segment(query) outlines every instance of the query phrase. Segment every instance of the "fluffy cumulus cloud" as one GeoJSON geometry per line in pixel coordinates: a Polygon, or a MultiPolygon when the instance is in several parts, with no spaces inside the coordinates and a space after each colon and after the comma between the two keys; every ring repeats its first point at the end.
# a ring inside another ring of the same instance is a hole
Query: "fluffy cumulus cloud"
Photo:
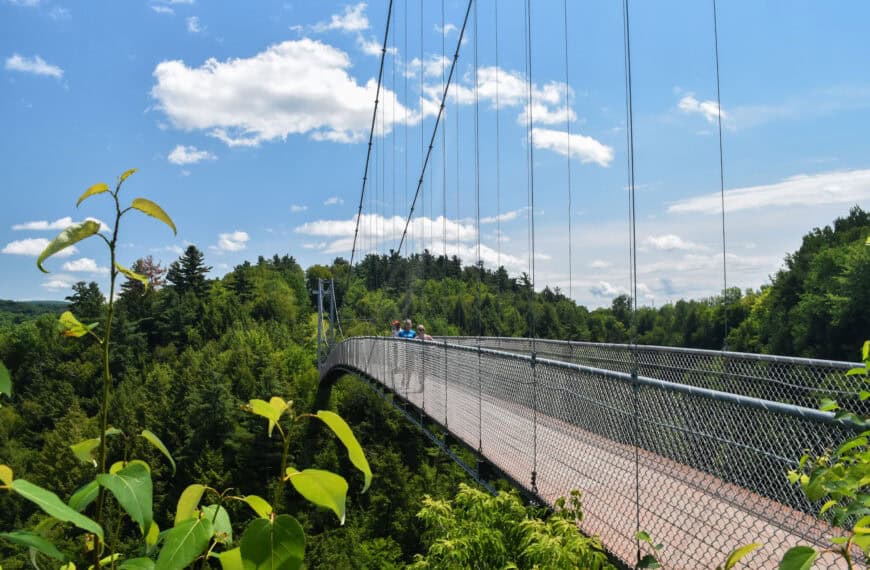
{"type": "Polygon", "coordinates": [[[569,134],[565,131],[535,127],[532,131],[532,137],[535,148],[548,149],[564,156],[568,156],[579,159],[582,163],[594,163],[604,167],[609,166],[615,156],[613,148],[603,144],[591,137],[579,134],[569,134]]]}
{"type": "MultiPolygon", "coordinates": [[[[710,123],[716,123],[718,120],[720,109],[716,101],[709,100],[705,101],[700,101],[692,94],[688,94],[680,99],[678,106],[679,110],[685,113],[692,114],[700,114],[710,123]]],[[[726,117],[726,113],[721,110],[721,114],[723,121],[726,117]]]]}
{"type": "Polygon", "coordinates": [[[108,273],[108,268],[98,266],[95,260],[90,258],[80,258],[72,261],[65,262],[62,267],[64,271],[76,273],[76,272],[99,273],[108,273]]]}
{"type": "Polygon", "coordinates": [[[75,281],[75,279],[68,276],[61,275],[57,275],[49,278],[41,284],[42,287],[51,291],[63,291],[61,290],[71,289],[75,281]]]}
{"type": "MultiPolygon", "coordinates": [[[[10,242],[2,249],[2,253],[16,255],[36,256],[40,255],[49,244],[49,240],[42,238],[29,238],[27,239],[17,240],[10,242]]],[[[78,252],[74,245],[59,252],[55,255],[61,257],[68,257],[78,252]]]]}
{"type": "MultiPolygon", "coordinates": [[[[16,231],[26,230],[27,231],[46,231],[63,230],[75,223],[72,218],[67,216],[58,219],[52,222],[46,220],[32,221],[13,225],[12,229],[16,231]]],[[[110,227],[99,219],[89,217],[84,220],[91,220],[100,223],[100,231],[111,231],[110,227]]]]}
{"type": "MultiPolygon", "coordinates": [[[[791,206],[815,206],[840,203],[859,203],[870,200],[870,170],[851,170],[826,172],[810,175],[797,175],[772,184],[730,189],[725,192],[725,207],[727,213],[764,208],[781,208],[791,206]]],[[[678,201],[669,206],[668,211],[674,213],[688,213],[719,214],[721,210],[721,197],[719,193],[714,193],[678,201]]]]}
{"type": "Polygon", "coordinates": [[[58,66],[47,63],[43,58],[37,55],[31,58],[23,56],[16,53],[6,59],[5,64],[6,70],[28,73],[37,75],[53,77],[59,79],[63,77],[64,71],[58,66]]]}
{"type": "Polygon", "coordinates": [[[706,247],[684,239],[674,234],[666,234],[658,236],[648,236],[643,242],[644,246],[657,250],[665,251],[680,250],[686,250],[686,251],[707,249],[706,247]]]}
{"type": "MultiPolygon", "coordinates": [[[[190,67],[178,60],[161,62],[154,70],[155,84],[150,93],[174,127],[187,131],[203,130],[230,146],[256,146],[265,141],[281,139],[294,134],[308,134],[316,140],[355,142],[363,139],[368,132],[377,83],[374,78],[361,85],[347,72],[352,63],[345,52],[322,42],[304,38],[274,45],[252,57],[219,61],[211,58],[199,67],[190,67]]],[[[409,122],[419,121],[419,114],[410,113],[396,99],[395,93],[382,89],[381,100],[385,108],[391,108],[395,101],[397,119],[407,116],[409,122]]],[[[386,130],[391,132],[392,120],[386,117],[386,130]]]]}
{"type": "Polygon", "coordinates": [[[250,238],[247,232],[237,230],[231,233],[225,233],[219,234],[218,242],[216,246],[211,246],[212,249],[227,252],[234,252],[244,250],[250,238]]]}
{"type": "Polygon", "coordinates": [[[334,30],[349,32],[360,32],[369,29],[369,22],[365,13],[367,3],[359,3],[352,6],[345,6],[343,13],[339,14],[333,14],[328,22],[317,23],[311,28],[317,32],[322,32],[334,30]]]}
{"type": "Polygon", "coordinates": [[[198,149],[194,146],[177,145],[170,153],[167,158],[169,162],[178,165],[194,164],[206,160],[214,160],[218,157],[207,151],[198,149]]]}

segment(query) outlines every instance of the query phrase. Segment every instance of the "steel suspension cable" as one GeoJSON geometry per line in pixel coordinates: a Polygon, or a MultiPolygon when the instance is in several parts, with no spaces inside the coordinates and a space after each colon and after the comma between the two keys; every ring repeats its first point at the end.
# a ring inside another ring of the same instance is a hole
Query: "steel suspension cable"
{"type": "Polygon", "coordinates": [[[398,251],[402,249],[415,208],[424,179],[425,172],[429,161],[440,122],[442,116],[444,111],[447,94],[455,72],[456,64],[459,58],[459,53],[466,29],[472,5],[475,0],[469,0],[466,10],[462,26],[460,30],[459,37],[447,81],[442,96],[429,144],[422,167],[422,170],[419,178],[403,233],[399,244],[398,251]]]}
{"type": "Polygon", "coordinates": [[[728,350],[728,337],[727,290],[726,223],[724,169],[723,130],[722,121],[720,67],[718,29],[718,19],[717,0],[712,1],[713,12],[715,67],[717,102],[718,135],[721,212],[723,279],[722,303],[723,307],[723,350],[728,350]]]}
{"type": "Polygon", "coordinates": [[[354,237],[349,269],[347,279],[346,290],[349,289],[351,276],[353,271],[353,263],[356,247],[365,194],[374,133],[378,109],[381,86],[383,75],[384,62],[387,50],[387,44],[392,14],[393,0],[389,1],[386,26],[381,53],[375,101],[370,130],[367,153],[363,176],[361,193],[355,226],[354,237]]]}
{"type": "MultiPolygon", "coordinates": [[[[446,120],[444,126],[441,130],[442,184],[442,244],[444,257],[445,271],[447,266],[447,184],[446,178],[447,174],[447,153],[446,140],[447,122],[446,120]]],[[[445,39],[446,35],[445,28],[445,0],[441,0],[441,88],[444,89],[445,83],[445,74],[446,70],[445,61],[446,56],[445,49],[445,39]]]]}
{"type": "Polygon", "coordinates": [[[563,10],[565,65],[565,104],[567,144],[567,183],[568,205],[568,258],[569,280],[569,294],[573,300],[574,295],[573,282],[573,255],[572,250],[573,244],[572,233],[573,205],[572,182],[571,123],[569,99],[569,62],[568,39],[568,15],[567,0],[563,0],[563,10]]]}
{"type": "Polygon", "coordinates": [[[500,165],[501,161],[500,152],[500,94],[499,41],[499,23],[498,0],[493,0],[495,13],[495,107],[496,143],[495,147],[496,157],[496,198],[497,214],[496,218],[497,228],[497,269],[501,269],[501,243],[502,239],[501,230],[501,188],[500,165]]]}
{"type": "MultiPolygon", "coordinates": [[[[479,350],[483,332],[481,296],[482,278],[483,265],[481,255],[481,245],[480,184],[479,115],[479,37],[478,4],[474,3],[473,29],[474,41],[473,46],[474,88],[474,168],[476,232],[477,274],[477,289],[476,294],[477,316],[477,328],[478,334],[477,343],[479,350]]],[[[482,394],[481,351],[478,350],[478,451],[482,451],[482,394]]]]}

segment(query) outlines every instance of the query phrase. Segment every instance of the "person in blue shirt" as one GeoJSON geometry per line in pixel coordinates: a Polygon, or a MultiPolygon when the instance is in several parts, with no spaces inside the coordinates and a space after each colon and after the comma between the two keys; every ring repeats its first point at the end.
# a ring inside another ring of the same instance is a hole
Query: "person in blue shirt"
{"type": "Polygon", "coordinates": [[[400,338],[411,339],[416,338],[416,332],[412,328],[412,322],[410,319],[406,319],[403,324],[403,328],[399,332],[397,336],[400,338]]]}

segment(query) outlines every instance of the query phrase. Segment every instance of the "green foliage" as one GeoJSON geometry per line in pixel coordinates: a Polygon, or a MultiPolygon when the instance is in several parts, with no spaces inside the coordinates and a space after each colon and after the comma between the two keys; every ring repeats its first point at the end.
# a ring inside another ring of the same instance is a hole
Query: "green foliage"
{"type": "Polygon", "coordinates": [[[151,478],[150,469],[143,461],[132,461],[116,473],[100,473],[96,478],[99,485],[111,491],[120,505],[138,525],[143,537],[151,527],[153,517],[152,504],[153,487],[151,478]]]}
{"type": "Polygon", "coordinates": [[[87,220],[83,222],[71,225],[60,233],[55,239],[50,242],[39,256],[37,260],[37,266],[44,274],[49,272],[41,265],[49,257],[77,243],[98,233],[100,229],[100,224],[92,220],[87,220]]]}
{"type": "Polygon", "coordinates": [[[271,519],[265,519],[261,518],[254,521],[247,527],[241,539],[240,552],[245,569],[260,570],[294,570],[301,568],[305,549],[305,537],[303,529],[296,519],[288,515],[279,515],[271,519]]]}
{"type": "Polygon", "coordinates": [[[420,569],[500,568],[603,569],[616,568],[610,564],[599,539],[586,537],[577,531],[582,517],[579,492],[573,492],[568,502],[562,499],[557,503],[556,511],[544,520],[541,511],[524,505],[515,492],[505,492],[495,496],[471,488],[463,484],[453,501],[445,501],[426,498],[418,516],[427,528],[428,553],[417,556],[411,568],[420,569]]]}

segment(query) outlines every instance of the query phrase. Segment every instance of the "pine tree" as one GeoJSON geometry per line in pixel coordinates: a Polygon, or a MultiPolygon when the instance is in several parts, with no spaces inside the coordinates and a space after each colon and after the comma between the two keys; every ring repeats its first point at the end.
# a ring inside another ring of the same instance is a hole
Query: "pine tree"
{"type": "Polygon", "coordinates": [[[175,288],[178,293],[182,296],[189,291],[201,298],[208,290],[209,286],[206,276],[212,268],[204,264],[204,255],[195,245],[190,245],[179,259],[170,265],[166,278],[175,288]]]}

